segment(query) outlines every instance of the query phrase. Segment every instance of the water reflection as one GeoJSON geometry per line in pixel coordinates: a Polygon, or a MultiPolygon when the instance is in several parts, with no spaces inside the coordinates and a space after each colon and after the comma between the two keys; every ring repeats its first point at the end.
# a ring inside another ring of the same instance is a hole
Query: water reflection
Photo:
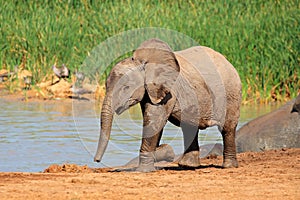
{"type": "MultiPolygon", "coordinates": [[[[99,105],[92,101],[88,102],[76,101],[72,103],[63,103],[59,102],[51,103],[48,102],[38,103],[11,102],[0,99],[0,171],[23,171],[34,172],[41,171],[52,164],[74,163],[82,165],[86,164],[91,167],[98,167],[119,165],[124,164],[134,157],[137,156],[141,141],[141,134],[142,128],[141,113],[139,107],[137,106],[119,116],[115,116],[110,142],[101,164],[93,162],[93,158],[97,145],[99,134],[99,105]]],[[[183,152],[183,143],[181,130],[169,123],[168,123],[164,130],[162,142],[170,144],[178,154],[183,152]]],[[[252,107],[243,107],[240,126],[247,121],[257,116],[270,111],[275,108],[268,106],[254,108],[252,107]]],[[[217,141],[221,142],[221,136],[215,127],[200,132],[200,144],[203,144],[217,141]]]]}

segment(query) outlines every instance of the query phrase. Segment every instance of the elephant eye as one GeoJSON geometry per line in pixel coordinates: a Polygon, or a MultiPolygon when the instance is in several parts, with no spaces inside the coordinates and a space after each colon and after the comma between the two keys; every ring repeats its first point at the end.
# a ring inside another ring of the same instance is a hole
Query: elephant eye
{"type": "Polygon", "coordinates": [[[134,59],[135,58],[131,57],[131,60],[134,61],[134,59]]]}

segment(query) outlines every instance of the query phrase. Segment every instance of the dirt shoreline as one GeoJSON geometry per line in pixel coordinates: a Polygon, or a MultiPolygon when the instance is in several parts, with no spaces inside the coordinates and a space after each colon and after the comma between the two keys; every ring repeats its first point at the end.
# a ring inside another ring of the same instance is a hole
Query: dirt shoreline
{"type": "Polygon", "coordinates": [[[300,149],[281,149],[262,152],[248,152],[238,154],[239,168],[229,169],[221,169],[222,158],[220,157],[201,160],[202,166],[195,170],[180,170],[176,168],[160,170],[155,172],[147,173],[113,172],[108,172],[109,169],[88,170],[85,166],[70,165],[53,172],[56,173],[16,173],[12,172],[4,173],[0,173],[0,199],[265,199],[300,199],[300,193],[299,187],[300,179],[300,149]]]}

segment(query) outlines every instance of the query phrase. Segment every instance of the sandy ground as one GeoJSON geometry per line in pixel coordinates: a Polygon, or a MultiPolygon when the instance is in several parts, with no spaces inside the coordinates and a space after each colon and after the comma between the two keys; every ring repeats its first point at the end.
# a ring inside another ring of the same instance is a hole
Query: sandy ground
{"type": "Polygon", "coordinates": [[[240,167],[232,169],[221,169],[222,157],[212,158],[206,158],[201,160],[202,166],[194,170],[183,170],[176,167],[172,167],[149,173],[117,172],[109,172],[110,169],[90,169],[86,166],[68,165],[59,166],[57,165],[50,166],[44,173],[0,173],[0,199],[113,199],[219,199],[300,199],[300,149],[282,149],[256,153],[250,152],[238,154],[238,158],[240,167]]]}

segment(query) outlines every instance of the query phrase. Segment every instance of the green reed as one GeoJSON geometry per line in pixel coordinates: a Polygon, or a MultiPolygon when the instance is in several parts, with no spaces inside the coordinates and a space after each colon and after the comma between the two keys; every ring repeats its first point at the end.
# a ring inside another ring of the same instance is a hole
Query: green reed
{"type": "Polygon", "coordinates": [[[269,102],[275,100],[281,101],[296,96],[299,91],[300,80],[299,76],[299,54],[300,44],[299,36],[300,4],[298,0],[288,1],[273,0],[243,1],[187,1],[183,0],[175,1],[166,0],[128,1],[60,0],[37,1],[16,0],[8,1],[0,0],[0,35],[0,68],[12,69],[16,65],[24,64],[25,68],[33,72],[34,83],[40,82],[45,75],[51,72],[51,67],[55,62],[59,65],[64,63],[73,70],[79,67],[94,47],[109,37],[127,30],[146,27],[159,27],[176,30],[189,36],[202,45],[211,47],[224,55],[235,66],[239,73],[243,84],[243,102],[269,102]]]}

